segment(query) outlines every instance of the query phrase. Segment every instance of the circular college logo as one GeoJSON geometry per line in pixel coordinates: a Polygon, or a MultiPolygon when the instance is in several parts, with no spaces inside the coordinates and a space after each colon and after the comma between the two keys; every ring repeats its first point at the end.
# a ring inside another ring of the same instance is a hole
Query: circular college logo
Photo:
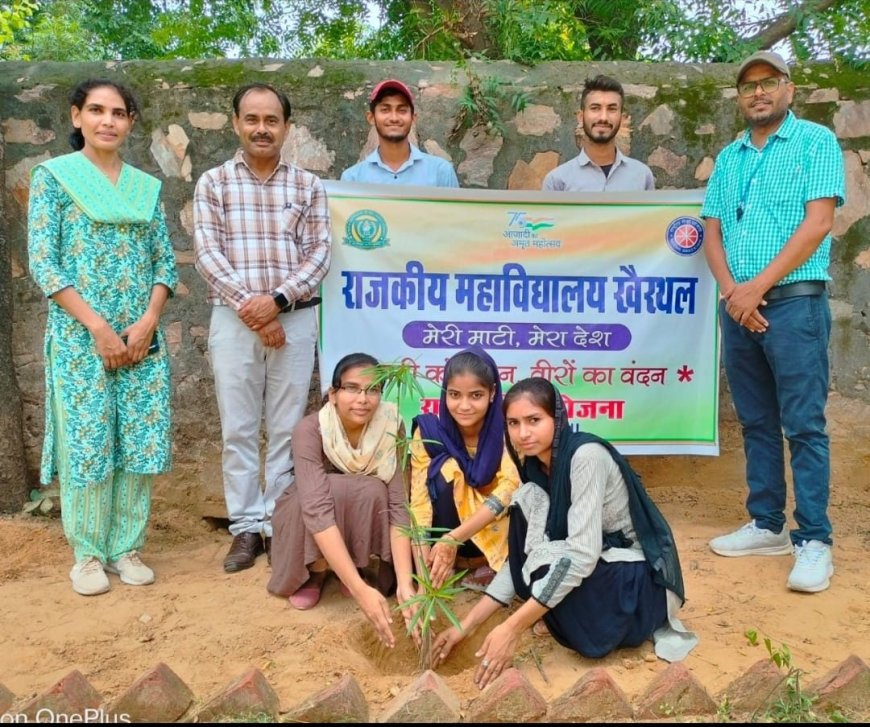
{"type": "Polygon", "coordinates": [[[360,249],[374,249],[386,246],[390,243],[387,234],[387,224],[383,217],[378,213],[368,208],[354,213],[348,218],[345,229],[344,244],[360,249]]]}
{"type": "Polygon", "coordinates": [[[699,219],[692,217],[680,217],[673,220],[669,225],[666,232],[666,242],[673,251],[680,255],[687,256],[695,254],[700,248],[703,242],[704,234],[704,227],[699,219]]]}

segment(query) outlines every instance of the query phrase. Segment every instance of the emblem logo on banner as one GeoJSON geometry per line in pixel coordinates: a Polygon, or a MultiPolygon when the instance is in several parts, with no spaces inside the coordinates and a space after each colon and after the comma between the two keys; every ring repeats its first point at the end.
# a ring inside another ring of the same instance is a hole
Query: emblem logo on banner
{"type": "Polygon", "coordinates": [[[389,245],[389,241],[386,220],[377,212],[370,209],[364,209],[354,213],[348,218],[345,228],[345,235],[343,243],[352,247],[365,250],[381,248],[389,245]]]}
{"type": "Polygon", "coordinates": [[[703,224],[696,217],[678,217],[669,224],[666,233],[666,241],[669,247],[676,253],[683,256],[693,255],[699,250],[703,242],[704,234],[703,224]]]}

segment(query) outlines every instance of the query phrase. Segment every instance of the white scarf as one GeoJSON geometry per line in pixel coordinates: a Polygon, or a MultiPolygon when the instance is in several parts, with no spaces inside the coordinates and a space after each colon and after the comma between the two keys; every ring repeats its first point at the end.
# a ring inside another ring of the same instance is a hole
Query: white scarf
{"type": "Polygon", "coordinates": [[[350,443],[336,408],[330,401],[321,408],[318,415],[321,431],[324,451],[329,461],[341,471],[350,474],[361,474],[374,476],[386,483],[390,481],[395,473],[397,462],[396,450],[397,440],[398,414],[396,405],[389,402],[381,402],[360,436],[358,448],[354,448],[350,443]]]}

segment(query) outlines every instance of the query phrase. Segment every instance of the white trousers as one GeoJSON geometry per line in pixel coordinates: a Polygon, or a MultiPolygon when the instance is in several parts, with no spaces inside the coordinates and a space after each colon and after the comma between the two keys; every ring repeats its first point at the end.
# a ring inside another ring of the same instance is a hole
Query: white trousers
{"type": "Polygon", "coordinates": [[[259,336],[243,323],[231,307],[215,306],[212,312],[209,336],[209,347],[222,430],[222,463],[225,500],[230,522],[230,533],[255,532],[272,537],[271,518],[276,500],[293,481],[291,442],[292,431],[305,413],[313,367],[317,328],[316,309],[312,307],[278,315],[286,334],[286,344],[278,350],[264,346],[259,336]],[[265,461],[265,488],[260,486],[260,428],[264,413],[267,442],[265,461]]]}

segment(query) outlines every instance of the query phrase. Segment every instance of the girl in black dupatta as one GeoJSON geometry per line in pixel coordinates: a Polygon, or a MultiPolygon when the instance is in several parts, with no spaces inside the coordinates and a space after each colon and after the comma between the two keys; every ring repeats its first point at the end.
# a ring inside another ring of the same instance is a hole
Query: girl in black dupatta
{"type": "Polygon", "coordinates": [[[433,583],[438,586],[451,575],[454,567],[470,571],[461,583],[466,587],[483,591],[507,558],[508,524],[504,517],[520,478],[511,457],[505,450],[501,387],[498,369],[492,358],[482,348],[474,347],[453,355],[445,366],[438,414],[421,414],[413,420],[414,441],[411,452],[411,509],[418,525],[445,529],[446,534],[430,548],[424,547],[418,556],[427,561],[433,583]]]}
{"type": "Polygon", "coordinates": [[[446,658],[454,645],[517,595],[526,602],[489,633],[476,655],[482,658],[474,678],[481,689],[510,665],[522,632],[541,618],[557,642],[587,657],[599,658],[620,647],[635,647],[652,637],[657,655],[672,662],[684,658],[698,640],[674,617],[685,596],[676,548],[670,528],[623,457],[606,440],[570,429],[560,394],[551,383],[538,377],[519,381],[504,398],[508,448],[518,466],[523,484],[516,492],[510,514],[509,559],[480,600],[462,621],[462,630],[451,628],[439,635],[433,648],[438,664],[446,658]]]}

